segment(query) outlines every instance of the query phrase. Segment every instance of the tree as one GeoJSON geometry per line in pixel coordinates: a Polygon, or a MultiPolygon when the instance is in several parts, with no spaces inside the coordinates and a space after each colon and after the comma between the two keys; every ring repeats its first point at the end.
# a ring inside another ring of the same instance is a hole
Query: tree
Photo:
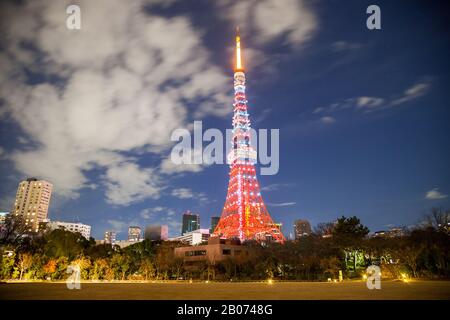
{"type": "Polygon", "coordinates": [[[155,262],[155,266],[157,273],[157,278],[165,279],[169,278],[169,273],[174,262],[175,257],[174,254],[174,244],[162,242],[159,246],[154,262],[155,262]]]}
{"type": "Polygon", "coordinates": [[[53,258],[50,258],[43,268],[44,272],[51,278],[53,279],[57,269],[57,259],[53,258]]]}
{"type": "Polygon", "coordinates": [[[327,258],[322,258],[319,263],[322,270],[326,278],[335,278],[341,268],[341,264],[337,257],[325,257],[327,258]]]}
{"type": "Polygon", "coordinates": [[[80,233],[75,233],[61,229],[56,229],[49,233],[44,236],[43,252],[46,256],[55,258],[62,257],[67,257],[70,261],[82,254],[89,241],[84,238],[80,233]]]}
{"type": "Polygon", "coordinates": [[[27,227],[25,223],[25,220],[22,215],[19,215],[10,213],[6,215],[4,225],[0,233],[0,243],[13,245],[14,246],[18,246],[23,241],[24,236],[27,232],[27,227]]]}
{"type": "Polygon", "coordinates": [[[77,260],[72,261],[72,265],[75,265],[79,267],[80,268],[81,276],[82,279],[87,279],[88,277],[89,272],[89,268],[91,265],[91,260],[83,256],[81,256],[76,259],[77,260]]]}
{"type": "Polygon", "coordinates": [[[344,216],[338,219],[336,224],[332,232],[333,240],[339,245],[343,247],[347,247],[351,248],[358,247],[362,239],[369,233],[369,229],[365,226],[361,224],[359,219],[355,216],[348,218],[344,216]]]}
{"type": "Polygon", "coordinates": [[[141,262],[139,267],[139,271],[143,274],[145,275],[145,280],[150,280],[148,279],[154,278],[155,274],[155,269],[153,264],[150,258],[144,258],[141,262]]]}
{"type": "Polygon", "coordinates": [[[31,254],[27,253],[20,253],[19,256],[18,266],[20,270],[20,275],[19,280],[22,280],[23,274],[26,271],[30,268],[33,262],[33,259],[31,254]]]}
{"type": "Polygon", "coordinates": [[[126,255],[119,253],[117,253],[112,256],[111,261],[111,265],[113,268],[118,278],[125,280],[125,277],[127,272],[130,267],[130,259],[126,255]]]}
{"type": "Polygon", "coordinates": [[[220,269],[223,269],[224,275],[226,279],[231,279],[236,277],[236,261],[233,259],[229,257],[228,258],[224,260],[219,263],[220,269]]]}
{"type": "Polygon", "coordinates": [[[93,267],[91,268],[91,272],[90,276],[92,280],[96,280],[103,279],[106,277],[107,270],[109,269],[109,265],[107,260],[103,258],[99,258],[94,260],[93,267]]]}
{"type": "Polygon", "coordinates": [[[334,222],[321,222],[323,223],[318,223],[316,227],[314,228],[314,232],[315,234],[323,237],[323,236],[327,236],[332,234],[335,224],[334,222]]]}
{"type": "Polygon", "coordinates": [[[15,259],[16,255],[14,252],[10,252],[6,254],[2,254],[1,261],[0,274],[0,278],[3,279],[9,279],[14,268],[15,259]]]}
{"type": "Polygon", "coordinates": [[[397,256],[399,257],[401,262],[407,266],[411,271],[413,275],[413,277],[417,277],[418,262],[418,258],[424,248],[423,245],[416,246],[412,245],[407,245],[409,246],[401,247],[397,252],[397,256]]]}
{"type": "Polygon", "coordinates": [[[179,279],[183,271],[184,263],[184,262],[183,258],[178,258],[174,257],[171,262],[171,268],[174,274],[176,279],[179,279]]]}
{"type": "Polygon", "coordinates": [[[449,232],[450,228],[450,210],[445,210],[441,207],[442,208],[432,208],[430,213],[425,216],[425,220],[424,222],[426,227],[432,227],[437,230],[448,232],[449,232]]]}
{"type": "Polygon", "coordinates": [[[112,256],[115,252],[111,244],[101,244],[97,245],[89,246],[87,250],[85,250],[85,254],[93,259],[106,258],[112,256]]]}

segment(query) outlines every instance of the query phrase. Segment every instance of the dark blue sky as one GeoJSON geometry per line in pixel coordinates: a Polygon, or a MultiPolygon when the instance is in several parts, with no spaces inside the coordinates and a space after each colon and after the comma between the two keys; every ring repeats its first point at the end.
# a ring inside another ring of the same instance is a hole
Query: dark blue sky
{"type": "MultiPolygon", "coordinates": [[[[284,234],[288,237],[295,219],[308,219],[312,225],[345,216],[356,215],[373,231],[414,224],[435,205],[449,208],[450,178],[449,119],[448,91],[449,85],[449,8],[444,1],[320,1],[306,2],[286,1],[283,7],[270,10],[267,25],[260,22],[266,11],[261,5],[253,12],[248,8],[221,1],[216,5],[206,1],[175,1],[169,5],[149,4],[140,13],[126,12],[118,5],[110,4],[109,8],[116,18],[116,28],[132,28],[126,39],[143,37],[133,29],[148,30],[148,48],[157,43],[164,49],[145,52],[149,59],[169,51],[171,56],[186,55],[186,61],[199,61],[186,71],[188,81],[203,74],[208,79],[205,92],[167,104],[186,112],[172,117],[186,127],[195,120],[203,120],[203,128],[213,127],[222,130],[231,127],[232,103],[232,51],[235,25],[240,23],[246,60],[247,88],[250,114],[254,128],[280,128],[280,172],[273,176],[259,176],[263,197],[274,220],[282,222],[284,234]],[[372,3],[381,7],[381,30],[367,30],[365,9],[372,3]],[[189,57],[181,43],[179,49],[164,42],[185,31],[194,44],[195,58],[189,57]],[[198,105],[212,97],[217,112],[206,111],[198,105]],[[127,15],[132,26],[120,20],[120,14],[127,15]],[[248,19],[242,21],[241,12],[246,12],[248,19]],[[183,17],[183,23],[175,24],[177,17],[183,17]],[[214,86],[215,79],[226,82],[214,86]],[[304,10],[297,14],[291,10],[304,10]]],[[[0,186],[1,210],[9,210],[19,181],[30,174],[56,183],[49,216],[53,220],[77,220],[92,225],[93,236],[100,239],[106,229],[117,229],[122,240],[126,235],[126,227],[131,224],[168,223],[171,236],[180,234],[181,213],[187,210],[200,213],[202,227],[209,228],[210,216],[221,214],[228,183],[228,166],[217,165],[201,168],[197,172],[164,170],[162,164],[171,148],[157,149],[170,140],[130,144],[130,140],[140,140],[135,119],[121,121],[122,117],[97,122],[93,136],[77,117],[78,125],[72,133],[52,122],[77,116],[70,108],[79,95],[70,95],[70,84],[84,70],[108,74],[110,63],[115,67],[120,64],[120,57],[131,52],[133,42],[115,43],[104,52],[88,46],[90,37],[85,32],[97,32],[99,46],[107,47],[111,42],[101,33],[112,31],[114,38],[120,38],[122,30],[107,27],[91,28],[87,20],[80,43],[86,47],[78,52],[73,48],[69,53],[46,39],[63,35],[43,24],[29,37],[12,27],[2,39],[0,65],[14,65],[2,78],[0,121],[0,168],[3,182],[0,186]],[[47,111],[48,101],[39,106],[34,86],[49,83],[62,100],[54,109],[47,111]],[[42,135],[31,129],[23,110],[46,116],[42,135]],[[146,171],[149,178],[131,190],[124,188],[125,176],[146,171]],[[15,82],[30,99],[21,102],[5,84],[15,82]],[[124,141],[101,139],[120,125],[125,127],[119,134],[124,141]],[[65,159],[61,154],[73,152],[76,145],[76,155],[65,159]],[[112,152],[98,160],[96,154],[105,151],[112,152]],[[56,142],[50,136],[68,137],[56,142]],[[76,130],[87,134],[80,139],[76,130]]],[[[173,94],[163,86],[174,81],[169,67],[163,76],[139,74],[148,86],[154,85],[159,98],[173,94]],[[164,79],[155,85],[151,79],[164,79]]],[[[155,96],[143,95],[124,109],[129,113],[155,96]]],[[[15,11],[19,20],[27,17],[30,6],[26,4],[15,11]]],[[[40,13],[43,17],[59,8],[42,6],[40,13]]],[[[80,6],[87,19],[92,9],[82,2],[80,6]]],[[[161,118],[149,118],[148,127],[157,127],[161,118]]],[[[111,99],[111,108],[120,108],[120,100],[111,99]]],[[[87,103],[105,103],[103,99],[88,98],[87,103]]],[[[187,86],[175,89],[186,95],[187,86]]],[[[148,108],[168,108],[163,104],[148,108]]],[[[192,86],[201,91],[194,80],[192,86]]],[[[94,114],[103,119],[101,112],[94,114]]]]}

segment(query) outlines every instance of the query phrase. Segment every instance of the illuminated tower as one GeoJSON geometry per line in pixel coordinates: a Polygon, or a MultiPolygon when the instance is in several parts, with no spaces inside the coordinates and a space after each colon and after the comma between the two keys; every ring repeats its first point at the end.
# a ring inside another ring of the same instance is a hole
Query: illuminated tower
{"type": "Polygon", "coordinates": [[[251,126],[248,112],[245,91],[245,74],[241,54],[240,37],[238,32],[236,39],[236,60],[234,76],[234,108],[232,138],[232,149],[227,157],[230,165],[230,175],[227,195],[224,207],[218,224],[213,235],[223,238],[238,238],[242,241],[248,240],[284,242],[284,237],[279,228],[272,220],[262,199],[254,165],[257,159],[257,154],[250,143],[251,126]]]}

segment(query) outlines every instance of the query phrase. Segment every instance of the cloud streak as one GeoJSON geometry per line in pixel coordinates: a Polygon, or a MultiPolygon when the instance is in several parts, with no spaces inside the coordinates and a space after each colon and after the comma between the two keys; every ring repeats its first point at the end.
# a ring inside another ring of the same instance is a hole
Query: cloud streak
{"type": "MultiPolygon", "coordinates": [[[[431,88],[431,82],[428,78],[423,81],[416,83],[407,89],[401,94],[391,98],[387,98],[368,96],[361,96],[349,98],[339,102],[337,102],[325,107],[317,107],[311,112],[314,114],[329,114],[346,110],[350,110],[361,111],[365,113],[384,110],[412,101],[428,93],[431,88]]],[[[322,122],[328,117],[321,117],[322,122]]]]}
{"type": "Polygon", "coordinates": [[[268,206],[273,207],[279,207],[292,206],[296,205],[296,202],[284,202],[280,203],[268,203],[268,206]]]}
{"type": "Polygon", "coordinates": [[[435,200],[444,199],[448,197],[448,195],[442,193],[437,189],[439,188],[435,188],[425,193],[425,199],[430,200],[435,200]]]}

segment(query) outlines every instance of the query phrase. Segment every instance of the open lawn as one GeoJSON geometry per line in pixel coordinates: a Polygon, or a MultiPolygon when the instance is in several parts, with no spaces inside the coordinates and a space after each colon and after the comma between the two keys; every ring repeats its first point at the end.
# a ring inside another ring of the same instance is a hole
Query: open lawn
{"type": "Polygon", "coordinates": [[[368,290],[364,281],[345,281],[341,283],[309,282],[276,282],[272,284],[265,282],[208,283],[200,282],[190,283],[186,282],[142,283],[131,282],[119,283],[82,283],[80,290],[69,290],[65,283],[36,282],[24,283],[0,283],[0,299],[121,299],[161,299],[165,300],[174,299],[184,300],[207,299],[296,299],[414,299],[443,299],[450,300],[450,281],[410,281],[406,283],[398,281],[382,281],[380,290],[368,290]]]}

